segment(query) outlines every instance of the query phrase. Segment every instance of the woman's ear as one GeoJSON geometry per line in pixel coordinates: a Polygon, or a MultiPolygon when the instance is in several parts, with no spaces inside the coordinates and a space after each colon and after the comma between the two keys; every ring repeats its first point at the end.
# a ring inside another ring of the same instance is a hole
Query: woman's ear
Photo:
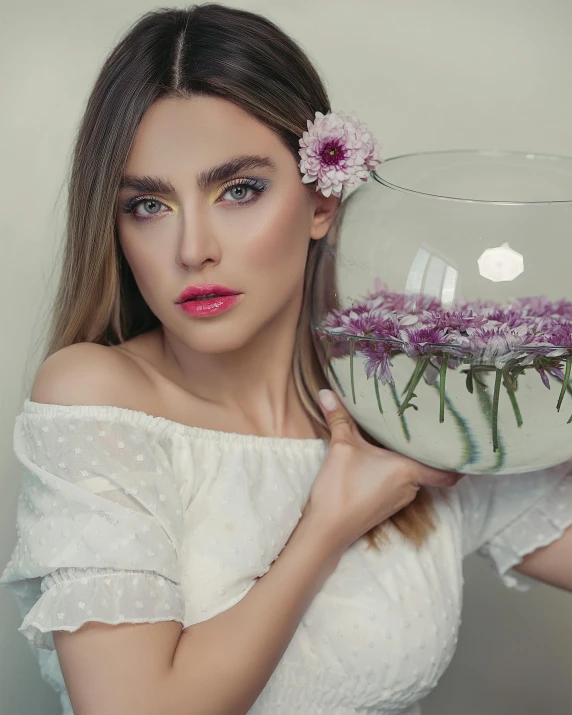
{"type": "Polygon", "coordinates": [[[312,239],[319,240],[325,236],[333,220],[339,205],[341,201],[341,197],[331,195],[328,197],[324,196],[320,191],[316,191],[312,198],[314,209],[311,225],[310,236],[312,239]]]}

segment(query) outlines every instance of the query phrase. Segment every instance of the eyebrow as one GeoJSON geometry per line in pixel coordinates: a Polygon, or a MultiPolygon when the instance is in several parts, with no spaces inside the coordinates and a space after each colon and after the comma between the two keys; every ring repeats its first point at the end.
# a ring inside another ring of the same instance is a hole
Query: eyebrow
{"type": "MultiPolygon", "coordinates": [[[[264,168],[271,171],[276,171],[277,166],[269,157],[257,155],[242,155],[199,173],[197,177],[197,185],[200,190],[204,190],[214,185],[231,178],[236,174],[242,171],[259,168],[264,168]]],[[[130,189],[144,193],[176,194],[175,189],[169,181],[159,177],[147,176],[124,175],[121,180],[119,190],[130,189]]]]}

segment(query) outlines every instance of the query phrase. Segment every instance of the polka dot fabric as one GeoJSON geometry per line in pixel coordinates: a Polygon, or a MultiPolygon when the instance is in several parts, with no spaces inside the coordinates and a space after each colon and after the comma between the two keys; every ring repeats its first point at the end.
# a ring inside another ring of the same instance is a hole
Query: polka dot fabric
{"type": "MultiPolygon", "coordinates": [[[[42,677],[60,694],[64,715],[74,715],[53,644],[53,630],[76,630],[90,619],[108,623],[176,620],[185,627],[211,618],[238,603],[279,556],[302,513],[314,479],[327,453],[327,442],[316,439],[271,438],[214,431],[188,426],[142,412],[111,406],[50,405],[27,400],[14,428],[14,451],[23,468],[18,506],[16,547],[0,581],[16,595],[23,620],[20,629],[38,657],[42,677]]],[[[462,610],[463,558],[475,552],[489,559],[506,587],[527,591],[535,582],[510,570],[529,552],[558,538],[572,522],[572,469],[570,463],[539,472],[498,477],[469,474],[450,489],[430,488],[437,514],[437,529],[418,551],[390,524],[390,544],[377,553],[361,538],[349,548],[310,605],[270,679],[248,713],[255,715],[346,715],[357,713],[384,715],[421,715],[420,701],[436,686],[455,653],[462,610]]]]}
{"type": "Polygon", "coordinates": [[[487,559],[506,587],[526,592],[538,582],[510,569],[521,562],[525,555],[558,539],[572,522],[572,461],[541,471],[497,477],[493,475],[467,475],[455,486],[459,493],[462,518],[463,546],[463,556],[476,552],[487,559]]]}
{"type": "Polygon", "coordinates": [[[179,553],[183,530],[183,516],[179,490],[173,479],[166,454],[158,442],[126,422],[113,424],[96,419],[79,421],[56,415],[47,417],[30,413],[17,418],[14,433],[14,450],[22,465],[22,487],[18,499],[17,544],[3,578],[14,582],[14,588],[34,589],[39,599],[27,615],[20,629],[33,646],[54,650],[51,629],[74,630],[87,620],[118,623],[124,620],[146,621],[153,610],[153,621],[183,619],[184,603],[180,587],[180,566],[179,553]]]}

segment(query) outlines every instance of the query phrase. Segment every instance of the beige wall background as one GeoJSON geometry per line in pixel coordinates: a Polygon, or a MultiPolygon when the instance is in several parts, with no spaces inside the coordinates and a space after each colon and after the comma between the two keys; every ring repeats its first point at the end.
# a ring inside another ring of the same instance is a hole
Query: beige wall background
{"type": "MultiPolygon", "coordinates": [[[[355,111],[381,142],[384,158],[404,153],[461,148],[504,149],[572,155],[572,3],[568,0],[431,0],[286,0],[247,0],[223,3],[265,14],[302,43],[327,81],[334,110],[355,111]]],[[[131,23],[148,10],[163,6],[141,0],[30,0],[24,4],[1,0],[0,84],[1,216],[0,319],[2,323],[0,441],[0,571],[5,567],[15,542],[15,513],[19,482],[18,464],[12,452],[13,422],[29,392],[39,358],[39,339],[59,271],[58,258],[64,218],[65,180],[72,138],[94,79],[105,57],[131,23]]],[[[539,583],[527,594],[506,590],[484,559],[475,554],[465,561],[465,603],[457,654],[438,686],[423,702],[424,715],[570,715],[572,711],[572,595],[539,583]]],[[[25,639],[16,631],[22,621],[10,594],[0,588],[0,715],[55,715],[60,712],[57,696],[40,678],[37,663],[25,639]]]]}

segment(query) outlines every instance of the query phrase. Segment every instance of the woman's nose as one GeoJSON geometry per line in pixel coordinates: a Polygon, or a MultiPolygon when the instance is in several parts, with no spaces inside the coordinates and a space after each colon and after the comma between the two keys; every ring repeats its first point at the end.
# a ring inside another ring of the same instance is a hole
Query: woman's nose
{"type": "Polygon", "coordinates": [[[178,262],[185,267],[192,268],[199,268],[207,261],[219,262],[220,258],[221,248],[219,243],[214,234],[211,226],[205,221],[197,217],[190,219],[186,218],[182,220],[178,244],[178,262]]]}

